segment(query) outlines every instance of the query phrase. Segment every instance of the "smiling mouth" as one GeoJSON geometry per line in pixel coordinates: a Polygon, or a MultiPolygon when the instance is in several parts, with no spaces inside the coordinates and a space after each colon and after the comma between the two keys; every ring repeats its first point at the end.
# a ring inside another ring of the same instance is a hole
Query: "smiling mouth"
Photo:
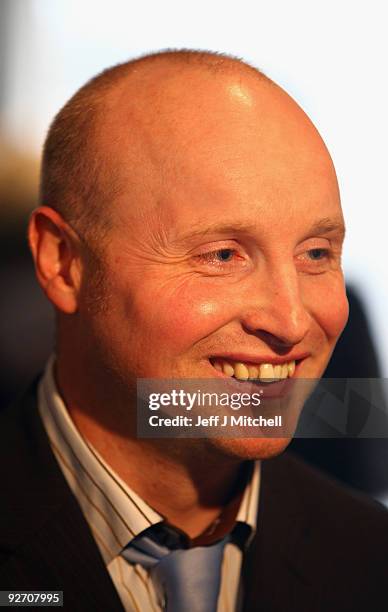
{"type": "Polygon", "coordinates": [[[237,379],[242,381],[255,380],[264,383],[274,383],[294,376],[296,366],[299,362],[294,360],[279,364],[265,363],[256,363],[228,360],[219,357],[210,359],[211,364],[217,372],[222,373],[228,377],[237,379]]]}

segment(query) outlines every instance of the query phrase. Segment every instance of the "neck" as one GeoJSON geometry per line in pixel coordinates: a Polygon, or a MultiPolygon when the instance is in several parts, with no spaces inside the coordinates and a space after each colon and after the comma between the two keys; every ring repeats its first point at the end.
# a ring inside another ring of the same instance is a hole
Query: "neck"
{"type": "MultiPolygon", "coordinates": [[[[195,538],[217,519],[228,504],[238,499],[242,486],[247,481],[241,477],[246,463],[240,459],[229,457],[204,440],[173,439],[146,440],[136,438],[134,424],[128,422],[128,404],[122,402],[119,386],[101,384],[97,393],[90,395],[95,386],[96,377],[91,373],[89,385],[75,384],[80,370],[62,366],[59,359],[56,365],[57,384],[72,419],[80,433],[96,450],[125,483],[170,523],[195,538]],[[88,388],[87,398],[79,391],[88,388]],[[116,410],[107,410],[105,406],[116,406],[116,410]],[[93,406],[93,411],[84,410],[85,406],[93,406]]],[[[227,512],[228,520],[234,520],[233,513],[227,512]]],[[[85,368],[81,370],[85,377],[85,368]]]]}
{"type": "MultiPolygon", "coordinates": [[[[88,440],[110,466],[128,486],[170,523],[194,538],[203,532],[217,518],[228,504],[238,497],[241,491],[241,483],[245,484],[245,479],[241,478],[245,463],[240,461],[228,459],[222,453],[212,450],[205,440],[142,440],[120,435],[115,431],[107,430],[83,412],[71,407],[69,412],[76,426],[84,438],[88,440]]],[[[229,520],[235,519],[228,513],[229,520]]]]}

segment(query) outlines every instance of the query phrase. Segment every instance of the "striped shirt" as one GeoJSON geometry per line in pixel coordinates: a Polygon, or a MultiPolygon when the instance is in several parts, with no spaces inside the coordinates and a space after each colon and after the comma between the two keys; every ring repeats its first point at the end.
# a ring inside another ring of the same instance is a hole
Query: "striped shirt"
{"type": "MultiPolygon", "coordinates": [[[[88,524],[125,610],[129,612],[158,611],[162,609],[147,570],[139,565],[131,565],[120,554],[133,538],[152,525],[163,521],[163,517],[154,510],[133,491],[110,467],[91,444],[80,434],[69,414],[55,384],[53,369],[55,360],[53,356],[49,361],[39,387],[39,411],[54,454],[69,486],[77,500],[88,524]]],[[[221,583],[217,612],[234,612],[238,607],[242,552],[235,544],[227,543],[224,552],[221,571],[221,583]]],[[[260,478],[260,462],[255,462],[251,478],[246,487],[242,497],[236,520],[251,527],[251,538],[255,532],[260,478]]]]}

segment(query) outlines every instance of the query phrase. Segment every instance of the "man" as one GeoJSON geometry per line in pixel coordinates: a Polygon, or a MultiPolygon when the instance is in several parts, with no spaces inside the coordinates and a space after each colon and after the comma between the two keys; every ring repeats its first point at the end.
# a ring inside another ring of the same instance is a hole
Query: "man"
{"type": "Polygon", "coordinates": [[[136,435],[136,379],[273,378],[283,371],[293,378],[318,378],[322,374],[347,319],[348,310],[341,267],[341,251],[344,229],[335,171],[323,141],[300,107],[277,84],[239,60],[208,53],[184,51],[155,54],[108,70],[81,89],[58,114],[47,137],[42,166],[42,205],[33,212],[28,233],[38,280],[57,313],[57,348],[38,387],[2,418],[2,451],[9,466],[2,478],[2,509],[0,583],[2,589],[63,590],[66,610],[90,610],[264,610],[385,610],[388,603],[383,577],[387,576],[388,519],[384,509],[353,496],[285,454],[289,438],[208,438],[192,440],[139,439],[136,435]]]}

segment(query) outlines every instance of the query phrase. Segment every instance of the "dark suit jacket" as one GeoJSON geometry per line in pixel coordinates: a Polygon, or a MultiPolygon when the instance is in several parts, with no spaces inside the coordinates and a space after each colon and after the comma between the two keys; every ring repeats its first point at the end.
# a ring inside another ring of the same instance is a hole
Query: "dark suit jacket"
{"type": "MultiPolygon", "coordinates": [[[[348,492],[286,453],[277,458],[263,463],[257,534],[244,560],[242,575],[245,595],[243,611],[276,612],[388,612],[388,513],[380,506],[348,492]]],[[[64,590],[64,609],[70,612],[122,612],[121,604],[87,524],[52,454],[44,429],[37,413],[35,389],[31,390],[17,405],[0,415],[0,590],[64,590]]]]}

